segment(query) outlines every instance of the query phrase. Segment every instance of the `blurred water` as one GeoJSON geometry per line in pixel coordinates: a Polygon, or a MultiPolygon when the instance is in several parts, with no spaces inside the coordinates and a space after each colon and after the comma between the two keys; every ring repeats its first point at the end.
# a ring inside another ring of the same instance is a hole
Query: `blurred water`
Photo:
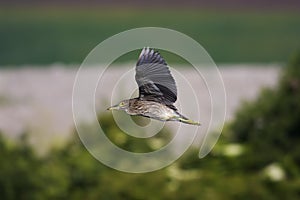
{"type": "MultiPolygon", "coordinates": [[[[40,146],[47,146],[54,142],[62,142],[74,131],[74,126],[72,112],[72,91],[77,69],[58,65],[45,68],[0,69],[0,130],[11,137],[15,137],[25,132],[29,132],[35,136],[33,142],[40,146]]],[[[250,100],[256,97],[262,87],[273,87],[276,83],[280,68],[278,65],[259,65],[255,66],[251,65],[227,65],[220,68],[225,86],[227,97],[227,113],[226,120],[232,119],[234,113],[242,100],[250,100]]],[[[123,74],[132,68],[133,65],[124,65],[114,68],[109,68],[101,81],[110,86],[114,85],[123,74]]],[[[107,90],[103,89],[96,92],[96,105],[97,110],[105,107],[110,104],[111,89],[107,86],[107,90]]],[[[198,84],[199,78],[197,74],[192,70],[182,68],[180,71],[189,81],[191,85],[198,84]]],[[[209,100],[203,99],[200,102],[202,121],[207,121],[206,116],[210,116],[210,109],[205,109],[209,103],[209,100]]],[[[88,70],[87,77],[95,72],[95,67],[88,70]]],[[[200,90],[206,90],[199,84],[200,90]]],[[[201,94],[196,95],[201,99],[201,94]]],[[[121,92],[126,93],[123,89],[121,92]]],[[[181,95],[179,92],[179,100],[181,95]]]]}

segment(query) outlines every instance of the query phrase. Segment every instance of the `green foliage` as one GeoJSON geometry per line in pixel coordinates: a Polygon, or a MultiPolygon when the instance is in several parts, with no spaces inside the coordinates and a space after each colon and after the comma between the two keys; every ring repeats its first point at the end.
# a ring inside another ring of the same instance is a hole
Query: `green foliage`
{"type": "Polygon", "coordinates": [[[12,144],[7,141],[5,141],[1,134],[0,141],[0,148],[1,152],[0,161],[1,166],[0,175],[0,191],[1,199],[38,199],[41,197],[41,193],[43,193],[43,183],[40,177],[40,171],[39,167],[41,163],[32,150],[28,144],[25,135],[22,139],[18,144],[12,144]]]}
{"type": "Polygon", "coordinates": [[[300,54],[297,54],[288,65],[283,73],[281,79],[277,88],[273,89],[265,89],[256,101],[251,103],[244,103],[242,107],[237,114],[235,122],[231,126],[232,136],[235,141],[251,145],[249,161],[253,162],[253,167],[260,167],[268,163],[276,161],[282,161],[284,158],[289,157],[295,161],[298,166],[300,163],[300,150],[299,146],[300,138],[299,132],[300,128],[299,120],[300,122],[300,54]]]}
{"type": "MultiPolygon", "coordinates": [[[[9,143],[0,134],[0,150],[1,154],[0,161],[0,198],[3,199],[89,199],[144,199],[146,196],[149,199],[157,199],[157,197],[167,197],[166,189],[169,181],[165,170],[144,174],[130,174],[119,172],[105,166],[95,159],[91,155],[84,147],[77,135],[62,148],[56,149],[52,149],[48,154],[43,157],[38,157],[33,151],[26,138],[22,139],[19,143],[9,143]]],[[[124,135],[126,142],[117,144],[122,148],[134,151],[144,152],[154,150],[150,143],[142,140],[138,141],[132,137],[124,135]]],[[[110,115],[100,116],[99,120],[113,142],[117,143],[115,133],[119,138],[121,133],[120,129],[115,129],[116,125],[110,115]]],[[[164,129],[159,136],[160,139],[167,138],[168,132],[164,129]]],[[[93,130],[92,126],[84,125],[87,132],[93,130]]]]}
{"type": "MultiPolygon", "coordinates": [[[[103,131],[110,140],[111,141],[116,145],[121,147],[125,150],[132,152],[140,153],[153,151],[157,149],[162,146],[166,145],[169,141],[171,137],[170,133],[165,129],[163,129],[153,137],[149,138],[138,138],[131,136],[128,135],[121,130],[115,123],[113,118],[112,115],[105,115],[99,117],[99,121],[103,130],[103,131]]],[[[147,125],[147,123],[149,119],[147,118],[142,117],[138,116],[135,116],[131,118],[139,125],[147,125]]],[[[143,133],[138,133],[141,134],[143,133]]]]}

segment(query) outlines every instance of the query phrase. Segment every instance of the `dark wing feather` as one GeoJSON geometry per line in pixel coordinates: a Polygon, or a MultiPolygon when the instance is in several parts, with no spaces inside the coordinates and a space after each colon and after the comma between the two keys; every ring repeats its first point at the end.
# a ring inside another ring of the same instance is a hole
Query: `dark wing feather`
{"type": "Polygon", "coordinates": [[[141,53],[137,62],[136,67],[136,74],[135,78],[137,83],[139,87],[139,98],[147,100],[157,101],[163,103],[167,105],[174,103],[177,99],[177,90],[174,78],[172,76],[166,62],[164,60],[160,54],[152,49],[148,48],[144,48],[141,53]]]}

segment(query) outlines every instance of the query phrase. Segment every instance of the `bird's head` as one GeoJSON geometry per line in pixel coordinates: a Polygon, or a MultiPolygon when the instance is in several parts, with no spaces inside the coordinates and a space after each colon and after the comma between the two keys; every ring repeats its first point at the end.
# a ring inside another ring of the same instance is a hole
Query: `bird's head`
{"type": "Polygon", "coordinates": [[[110,107],[106,109],[109,110],[127,110],[129,106],[129,100],[124,100],[122,101],[118,104],[110,107]]]}

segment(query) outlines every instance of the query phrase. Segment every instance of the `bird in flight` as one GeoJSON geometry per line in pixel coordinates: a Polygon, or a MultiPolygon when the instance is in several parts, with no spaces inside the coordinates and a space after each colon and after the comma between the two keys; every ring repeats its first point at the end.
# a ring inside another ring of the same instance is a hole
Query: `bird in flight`
{"type": "Polygon", "coordinates": [[[127,114],[131,115],[135,115],[142,116],[162,121],[177,121],[193,125],[200,125],[200,123],[195,121],[191,120],[179,113],[178,109],[173,105],[177,99],[177,89],[175,81],[171,74],[167,64],[159,52],[155,51],[148,47],[143,48],[136,65],[136,72],[135,79],[138,85],[139,89],[139,97],[130,99],[123,100],[118,104],[114,106],[108,108],[108,110],[124,110],[127,114]]]}

